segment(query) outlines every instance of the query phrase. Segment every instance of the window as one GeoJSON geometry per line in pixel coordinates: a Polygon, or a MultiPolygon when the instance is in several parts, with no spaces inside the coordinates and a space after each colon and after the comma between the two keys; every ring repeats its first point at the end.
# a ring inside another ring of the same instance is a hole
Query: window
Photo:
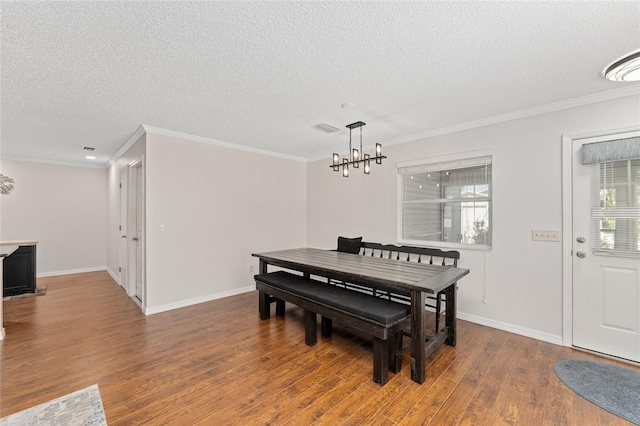
{"type": "Polygon", "coordinates": [[[398,165],[400,199],[399,212],[399,240],[404,243],[467,248],[490,249],[491,245],[492,187],[491,181],[492,169],[492,156],[482,156],[435,163],[421,162],[413,162],[398,165]]]}
{"type": "Polygon", "coordinates": [[[596,169],[592,213],[595,245],[594,250],[599,253],[614,253],[618,255],[640,256],[640,159],[634,159],[599,163],[596,169]]]}

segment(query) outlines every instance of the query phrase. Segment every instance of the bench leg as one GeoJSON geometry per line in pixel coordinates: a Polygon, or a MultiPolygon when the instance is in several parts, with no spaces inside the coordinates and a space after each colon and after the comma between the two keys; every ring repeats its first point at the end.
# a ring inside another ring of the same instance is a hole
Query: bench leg
{"type": "Polygon", "coordinates": [[[402,351],[402,342],[403,332],[401,331],[390,337],[389,350],[389,370],[394,373],[398,373],[401,369],[402,351]]]}
{"type": "Polygon", "coordinates": [[[262,320],[266,320],[270,318],[270,295],[267,294],[263,292],[259,292],[259,307],[260,319],[262,320]]]}
{"type": "Polygon", "coordinates": [[[331,337],[332,333],[332,319],[322,316],[321,319],[321,333],[322,337],[326,337],[327,338],[331,337]]]}
{"type": "Polygon", "coordinates": [[[436,308],[435,329],[435,334],[439,333],[440,327],[441,305],[441,301],[442,301],[441,297],[443,293],[444,292],[438,292],[436,296],[436,308]]]}
{"type": "Polygon", "coordinates": [[[317,341],[317,320],[316,313],[306,310],[304,312],[305,338],[305,344],[308,346],[312,346],[316,345],[317,341]]]}
{"type": "Polygon", "coordinates": [[[381,385],[386,384],[388,380],[389,364],[389,341],[374,337],[373,342],[373,381],[381,385]]]}
{"type": "Polygon", "coordinates": [[[276,299],[276,316],[284,316],[285,314],[285,302],[284,300],[276,299]]]}

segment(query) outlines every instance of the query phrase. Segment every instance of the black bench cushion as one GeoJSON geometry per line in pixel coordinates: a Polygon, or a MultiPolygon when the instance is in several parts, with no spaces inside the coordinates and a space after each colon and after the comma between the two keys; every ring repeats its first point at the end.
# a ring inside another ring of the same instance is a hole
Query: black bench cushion
{"type": "Polygon", "coordinates": [[[370,295],[327,284],[319,281],[306,279],[302,276],[283,271],[256,275],[254,280],[291,292],[318,302],[326,304],[384,324],[389,324],[410,315],[410,306],[383,299],[370,295]]]}

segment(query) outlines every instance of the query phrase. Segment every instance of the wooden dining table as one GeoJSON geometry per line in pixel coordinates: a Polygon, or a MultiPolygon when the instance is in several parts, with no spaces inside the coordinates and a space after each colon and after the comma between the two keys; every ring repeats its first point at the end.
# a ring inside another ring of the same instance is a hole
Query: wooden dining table
{"type": "Polygon", "coordinates": [[[424,382],[426,377],[426,358],[442,344],[456,346],[456,305],[457,281],[469,273],[469,269],[366,256],[355,254],[312,248],[296,248],[292,249],[251,254],[259,259],[259,274],[267,273],[268,265],[302,272],[307,278],[312,275],[359,285],[378,290],[410,296],[411,302],[411,379],[420,384],[424,382]],[[427,295],[435,295],[442,291],[446,294],[445,326],[433,335],[427,335],[425,302],[427,295]]]}

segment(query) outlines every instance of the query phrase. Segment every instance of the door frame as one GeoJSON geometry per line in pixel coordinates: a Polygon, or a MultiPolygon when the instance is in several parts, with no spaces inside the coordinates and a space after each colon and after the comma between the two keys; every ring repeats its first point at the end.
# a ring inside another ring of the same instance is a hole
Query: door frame
{"type": "Polygon", "coordinates": [[[119,270],[118,272],[119,284],[126,291],[128,291],[128,225],[128,189],[129,166],[124,166],[119,171],[119,190],[118,194],[120,207],[119,212],[119,246],[118,245],[119,252],[118,256],[119,270]],[[124,249],[121,241],[123,232],[126,236],[127,241],[124,245],[124,249]],[[124,203],[122,202],[123,198],[123,191],[124,193],[124,203]],[[124,211],[124,224],[123,221],[123,209],[124,211]],[[126,228],[123,231],[122,227],[126,228]],[[121,270],[124,266],[124,271],[121,270]]]}
{"type": "Polygon", "coordinates": [[[640,125],[628,127],[577,135],[562,135],[562,342],[563,346],[573,346],[573,307],[572,303],[573,293],[573,261],[572,257],[573,235],[573,212],[572,208],[573,196],[572,186],[573,162],[573,156],[572,143],[576,140],[615,135],[621,133],[640,131],[640,125]]]}
{"type": "MultiPolygon", "coordinates": [[[[146,207],[145,203],[146,197],[145,172],[144,165],[144,156],[131,162],[128,166],[129,171],[128,182],[128,203],[129,207],[136,205],[137,191],[137,169],[140,168],[142,172],[142,194],[141,201],[142,231],[141,229],[142,239],[140,242],[142,245],[142,256],[141,265],[137,265],[137,256],[136,243],[131,236],[128,240],[128,263],[127,267],[128,282],[127,293],[141,308],[144,312],[146,305],[146,231],[145,233],[146,225],[145,215],[146,207]],[[142,282],[142,298],[140,301],[136,296],[136,275],[137,271],[135,265],[141,268],[142,282]]],[[[132,217],[133,209],[128,207],[128,227],[127,236],[136,226],[136,216],[132,217]]]]}

